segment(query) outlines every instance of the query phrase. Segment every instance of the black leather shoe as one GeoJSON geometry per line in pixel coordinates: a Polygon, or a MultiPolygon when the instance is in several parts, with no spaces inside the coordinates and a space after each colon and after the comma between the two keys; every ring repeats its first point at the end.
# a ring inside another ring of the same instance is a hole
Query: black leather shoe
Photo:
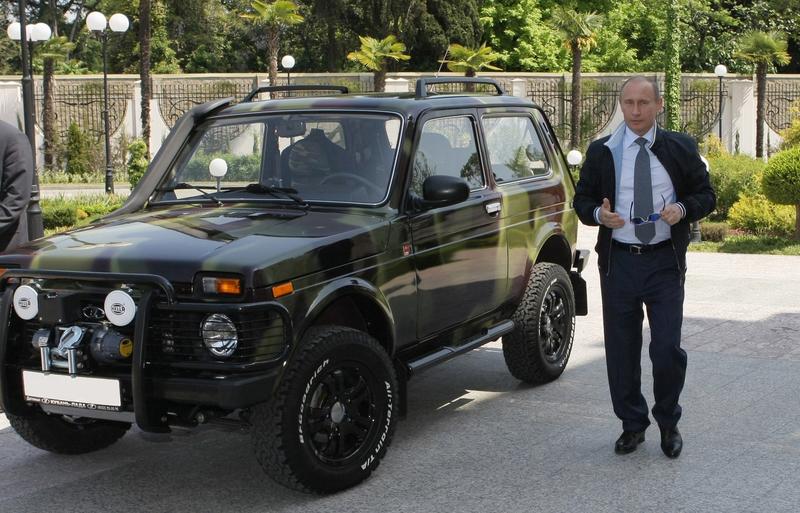
{"type": "Polygon", "coordinates": [[[670,458],[677,458],[681,453],[683,445],[682,438],[676,426],[671,428],[660,428],[661,434],[661,448],[665,455],[670,458]]]}
{"type": "Polygon", "coordinates": [[[642,431],[624,431],[615,443],[615,452],[618,454],[627,454],[636,450],[639,444],[645,441],[645,433],[643,429],[642,431]]]}

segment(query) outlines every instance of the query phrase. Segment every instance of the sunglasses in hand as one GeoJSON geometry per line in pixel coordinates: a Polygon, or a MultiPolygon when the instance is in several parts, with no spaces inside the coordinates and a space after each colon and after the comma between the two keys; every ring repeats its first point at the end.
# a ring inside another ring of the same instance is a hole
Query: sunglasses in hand
{"type": "MultiPolygon", "coordinates": [[[[630,207],[630,211],[629,215],[631,223],[636,226],[650,223],[654,223],[660,219],[661,219],[661,215],[658,211],[650,214],[646,217],[634,217],[632,213],[633,211],[633,201],[630,207]]],[[[665,199],[663,195],[661,195],[662,200],[663,204],[662,210],[666,207],[666,203],[665,199]]]]}

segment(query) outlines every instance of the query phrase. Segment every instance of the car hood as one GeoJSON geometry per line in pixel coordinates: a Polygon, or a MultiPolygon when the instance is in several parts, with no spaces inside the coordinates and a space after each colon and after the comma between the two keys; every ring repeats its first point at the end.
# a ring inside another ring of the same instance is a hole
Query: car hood
{"type": "Polygon", "coordinates": [[[54,270],[157,274],[173,282],[191,283],[197,271],[205,271],[243,274],[247,286],[263,286],[344,264],[379,253],[385,249],[389,226],[384,212],[375,213],[361,209],[315,209],[226,207],[222,208],[188,207],[184,205],[143,212],[104,220],[89,226],[34,241],[0,257],[0,265],[10,264],[24,268],[54,270]]]}

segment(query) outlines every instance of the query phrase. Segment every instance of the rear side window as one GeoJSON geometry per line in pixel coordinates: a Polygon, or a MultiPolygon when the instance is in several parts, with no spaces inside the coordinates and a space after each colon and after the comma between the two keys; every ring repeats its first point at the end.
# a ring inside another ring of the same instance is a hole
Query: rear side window
{"type": "Polygon", "coordinates": [[[501,184],[507,182],[545,175],[549,174],[549,166],[543,145],[534,127],[532,120],[526,116],[509,116],[507,117],[492,117],[484,118],[483,122],[491,168],[497,183],[501,184]]]}
{"type": "Polygon", "coordinates": [[[415,153],[411,191],[422,197],[422,185],[425,179],[434,175],[446,175],[464,178],[471,189],[480,189],[485,185],[477,149],[474,126],[471,118],[466,116],[459,117],[439,118],[427,121],[423,127],[417,149],[415,153]]]}

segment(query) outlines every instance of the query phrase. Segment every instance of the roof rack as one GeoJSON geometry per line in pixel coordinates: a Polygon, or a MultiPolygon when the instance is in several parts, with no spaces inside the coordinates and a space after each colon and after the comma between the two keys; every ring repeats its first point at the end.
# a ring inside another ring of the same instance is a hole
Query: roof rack
{"type": "Polygon", "coordinates": [[[266,92],[280,92],[303,91],[317,90],[320,91],[337,91],[343,94],[349,94],[349,89],[345,86],[323,85],[287,85],[283,86],[261,86],[252,91],[243,99],[242,103],[251,102],[259,93],[266,92]]]}
{"type": "Polygon", "coordinates": [[[427,86],[435,84],[481,84],[494,86],[498,95],[504,95],[506,94],[498,82],[493,79],[474,77],[448,77],[424,78],[417,79],[415,93],[416,99],[426,98],[428,96],[427,86]]]}

